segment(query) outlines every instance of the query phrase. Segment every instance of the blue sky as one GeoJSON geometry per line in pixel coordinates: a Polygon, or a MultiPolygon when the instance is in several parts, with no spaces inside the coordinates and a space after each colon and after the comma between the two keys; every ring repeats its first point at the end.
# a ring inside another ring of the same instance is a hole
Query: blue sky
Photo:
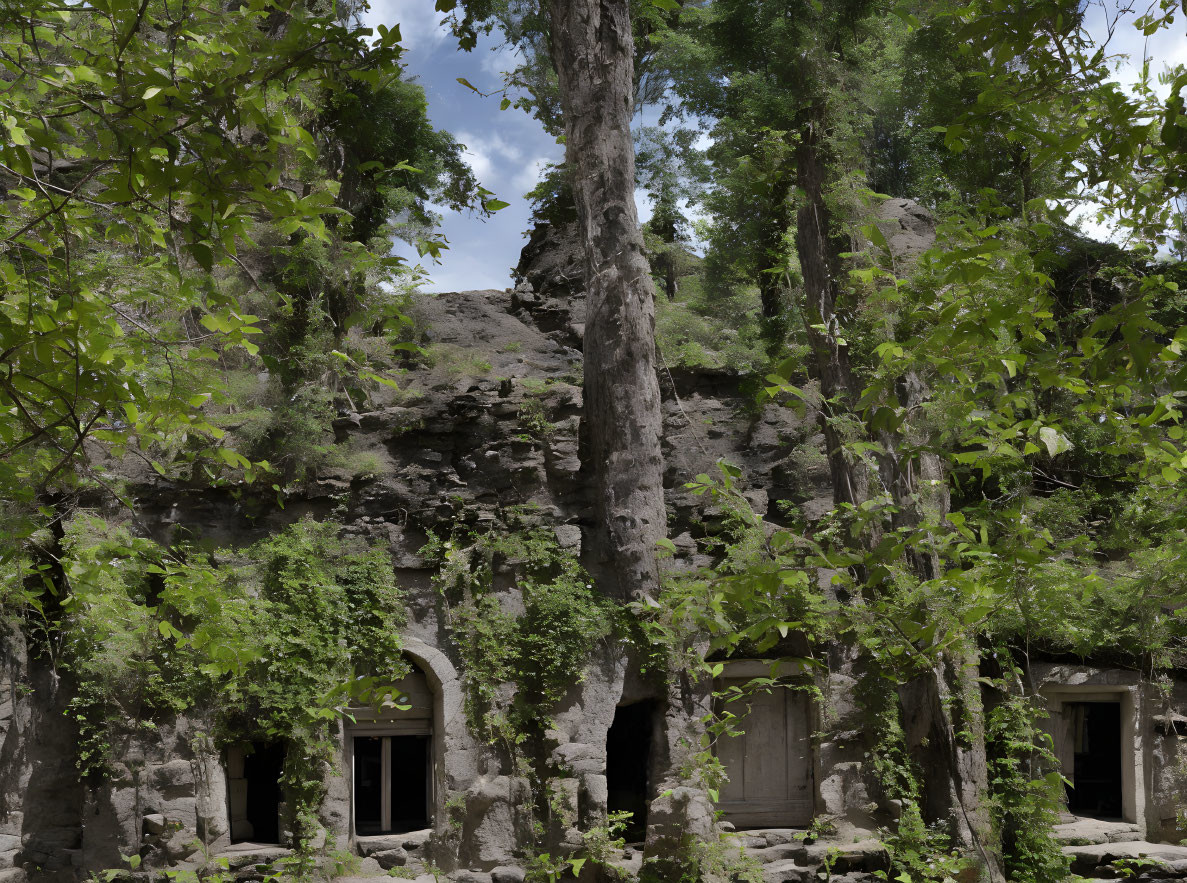
{"type": "MultiPolygon", "coordinates": [[[[517,262],[529,221],[530,206],[522,196],[536,184],[540,168],[549,161],[559,161],[564,152],[533,118],[515,109],[499,111],[499,97],[483,98],[455,81],[461,76],[485,92],[502,88],[501,72],[512,66],[513,58],[493,37],[482,40],[472,52],[461,52],[447,30],[438,25],[443,16],[433,10],[433,0],[371,0],[371,9],[364,17],[365,26],[399,23],[408,70],[427,91],[430,118],[437,127],[446,129],[467,147],[466,157],[481,183],[510,205],[484,222],[472,216],[445,210],[441,229],[451,246],[437,266],[421,260],[432,280],[423,286],[424,290],[443,291],[509,287],[511,269],[517,262]]],[[[414,249],[402,248],[396,251],[418,262],[414,249]]]]}
{"type": "MultiPolygon", "coordinates": [[[[442,232],[451,244],[440,264],[423,261],[431,280],[421,287],[432,292],[509,287],[511,269],[517,262],[529,221],[529,206],[523,195],[537,182],[540,167],[563,156],[563,150],[535,121],[519,110],[499,111],[499,97],[484,98],[456,82],[461,76],[485,92],[502,87],[501,72],[511,67],[514,59],[495,37],[485,38],[469,53],[459,51],[452,36],[440,24],[442,15],[433,10],[434,0],[370,0],[372,6],[362,19],[366,26],[400,24],[407,69],[427,90],[430,117],[436,126],[449,130],[467,147],[466,156],[482,184],[511,205],[484,222],[466,214],[443,211],[442,232]]],[[[1135,81],[1142,56],[1150,58],[1152,74],[1169,64],[1187,63],[1184,15],[1180,12],[1173,27],[1146,41],[1131,25],[1132,15],[1118,27],[1109,49],[1130,56],[1116,74],[1124,84],[1135,81]]],[[[1117,0],[1094,0],[1088,5],[1089,27],[1094,34],[1103,35],[1117,0]]],[[[1086,208],[1081,214],[1081,224],[1092,236],[1107,237],[1110,225],[1097,223],[1086,208]]],[[[417,263],[416,251],[405,247],[397,251],[417,263]]],[[[647,206],[640,206],[643,219],[648,216],[647,206]]]]}

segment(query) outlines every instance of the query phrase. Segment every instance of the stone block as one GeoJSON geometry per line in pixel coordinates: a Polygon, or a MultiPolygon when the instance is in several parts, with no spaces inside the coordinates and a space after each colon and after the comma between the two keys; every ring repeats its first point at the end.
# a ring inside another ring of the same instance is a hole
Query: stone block
{"type": "Polygon", "coordinates": [[[490,873],[492,883],[523,883],[526,875],[525,871],[521,868],[512,866],[500,866],[493,869],[490,873]]]}
{"type": "Polygon", "coordinates": [[[408,859],[408,853],[402,848],[395,848],[372,853],[371,856],[384,870],[389,870],[393,868],[406,866],[408,859]]]}
{"type": "Polygon", "coordinates": [[[148,814],[143,817],[143,829],[145,834],[154,835],[164,834],[168,826],[168,821],[163,814],[148,814]]]}
{"type": "Polygon", "coordinates": [[[192,765],[187,760],[172,760],[158,766],[152,767],[150,773],[150,781],[153,787],[165,792],[183,790],[193,791],[195,785],[192,765]]]}
{"type": "Polygon", "coordinates": [[[814,871],[810,868],[799,865],[789,859],[767,865],[763,869],[763,877],[764,883],[815,883],[816,877],[814,871]]]}
{"type": "Polygon", "coordinates": [[[461,870],[450,875],[450,878],[458,883],[492,883],[492,875],[487,872],[482,872],[471,870],[461,870]]]}

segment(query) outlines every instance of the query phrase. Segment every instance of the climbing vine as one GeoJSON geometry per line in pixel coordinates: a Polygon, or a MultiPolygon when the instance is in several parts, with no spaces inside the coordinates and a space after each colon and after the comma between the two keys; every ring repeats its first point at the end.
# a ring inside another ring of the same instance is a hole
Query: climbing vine
{"type": "Polygon", "coordinates": [[[454,651],[460,659],[467,717],[471,730],[482,740],[503,747],[516,771],[530,783],[533,806],[525,807],[533,837],[532,879],[548,880],[573,861],[550,856],[548,842],[562,829],[575,823],[575,807],[551,786],[551,779],[566,774],[549,759],[547,729],[551,714],[573,685],[579,683],[597,643],[621,632],[619,609],[595,592],[591,580],[571,551],[561,547],[552,528],[544,527],[530,509],[520,508],[505,512],[503,521],[480,530],[460,527],[447,538],[432,535],[421,553],[441,567],[435,580],[454,651]]]}
{"type": "Polygon", "coordinates": [[[405,621],[404,595],[397,586],[386,550],[342,535],[339,524],[304,519],[243,551],[206,554],[190,548],[167,549],[91,515],[75,518],[68,530],[66,568],[72,588],[62,626],[61,662],[78,684],[68,712],[80,731],[77,766],[91,780],[113,773],[122,742],[144,736],[183,712],[210,723],[217,743],[284,742],[288,748],[281,781],[291,813],[294,847],[307,856],[319,830],[316,813],[322,799],[326,765],[332,760],[332,733],[345,705],[390,700],[393,684],[408,671],[399,635],[405,621]]]}
{"type": "Polygon", "coordinates": [[[473,730],[483,738],[519,743],[531,732],[539,732],[548,713],[580,679],[596,643],[614,634],[618,615],[614,606],[594,591],[592,581],[571,552],[561,547],[552,529],[533,522],[530,510],[518,509],[507,512],[506,523],[484,530],[458,529],[448,539],[433,535],[421,554],[441,567],[434,581],[444,606],[455,650],[462,659],[468,719],[473,730]],[[522,595],[522,610],[500,591],[500,586],[515,587],[522,595]],[[505,684],[515,685],[514,697],[504,702],[499,689],[505,684]]]}

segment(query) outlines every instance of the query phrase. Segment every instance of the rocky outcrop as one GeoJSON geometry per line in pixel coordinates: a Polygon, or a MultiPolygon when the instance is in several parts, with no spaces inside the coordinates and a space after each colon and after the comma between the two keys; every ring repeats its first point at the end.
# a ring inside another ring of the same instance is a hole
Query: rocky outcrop
{"type": "MultiPolygon", "coordinates": [[[[461,669],[423,549],[430,533],[502,523],[513,508],[552,530],[561,546],[581,555],[591,524],[583,437],[582,346],[585,317],[580,281],[580,252],[565,230],[544,226],[533,231],[511,291],[471,291],[416,298],[411,309],[425,352],[411,360],[399,391],[340,414],[331,427],[342,466],[323,469],[280,507],[252,511],[226,490],[173,486],[149,471],[125,469],[148,533],[163,541],[183,536],[217,546],[243,546],[306,514],[340,519],[348,532],[387,546],[410,604],[404,646],[433,694],[432,830],[361,838],[354,829],[348,732],[340,729],[337,762],[325,771],[327,796],[320,812],[328,868],[342,849],[362,857],[353,874],[414,876],[431,868],[461,880],[520,883],[532,840],[533,785],[506,752],[475,737],[466,723],[461,669]]],[[[710,705],[709,685],[676,676],[665,683],[642,672],[641,661],[605,640],[549,717],[541,766],[556,804],[547,834],[558,853],[584,849],[583,834],[603,823],[608,802],[607,739],[620,705],[653,704],[648,838],[606,858],[616,867],[637,873],[644,859],[679,853],[691,840],[758,865],[766,881],[808,881],[826,864],[833,880],[866,881],[888,868],[887,852],[869,833],[892,822],[896,808],[869,774],[870,720],[854,694],[864,672],[854,647],[832,646],[816,684],[822,701],[812,724],[812,796],[817,816],[834,825],[829,840],[785,828],[731,832],[717,820],[702,783],[690,774],[710,705]]],[[[31,656],[19,631],[0,641],[0,883],[78,881],[92,872],[127,867],[124,856],[137,855],[142,876],[221,860],[240,879],[260,879],[259,866],[287,853],[281,846],[229,843],[230,807],[222,756],[205,741],[201,713],[135,735],[120,746],[112,778],[102,784],[80,783],[73,761],[75,738],[64,712],[72,690],[48,661],[31,656]]],[[[662,371],[664,482],[675,568],[707,565],[727,513],[684,486],[722,459],[741,467],[740,489],[756,512],[776,524],[794,511],[812,521],[832,509],[832,493],[816,413],[753,401],[730,371],[662,371]]],[[[1101,844],[1066,843],[1078,867],[1091,870],[1149,847],[1137,839],[1176,836],[1187,703],[1183,684],[1159,693],[1136,676],[1036,669],[1038,679],[1133,695],[1135,744],[1150,791],[1142,820],[1101,844]]],[[[897,260],[911,260],[931,243],[928,213],[908,200],[892,200],[883,207],[881,224],[897,260]]],[[[495,591],[504,610],[521,611],[524,602],[505,574],[497,574],[495,591]]],[[[592,864],[580,879],[596,879],[592,864]]]]}

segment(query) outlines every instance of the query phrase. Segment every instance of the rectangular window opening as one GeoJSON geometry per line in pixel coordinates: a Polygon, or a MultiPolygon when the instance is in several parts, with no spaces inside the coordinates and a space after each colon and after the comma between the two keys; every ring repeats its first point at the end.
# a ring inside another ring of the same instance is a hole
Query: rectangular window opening
{"type": "Polygon", "coordinates": [[[356,735],[353,740],[355,831],[360,836],[407,832],[429,828],[431,823],[431,735],[356,735]]]}

